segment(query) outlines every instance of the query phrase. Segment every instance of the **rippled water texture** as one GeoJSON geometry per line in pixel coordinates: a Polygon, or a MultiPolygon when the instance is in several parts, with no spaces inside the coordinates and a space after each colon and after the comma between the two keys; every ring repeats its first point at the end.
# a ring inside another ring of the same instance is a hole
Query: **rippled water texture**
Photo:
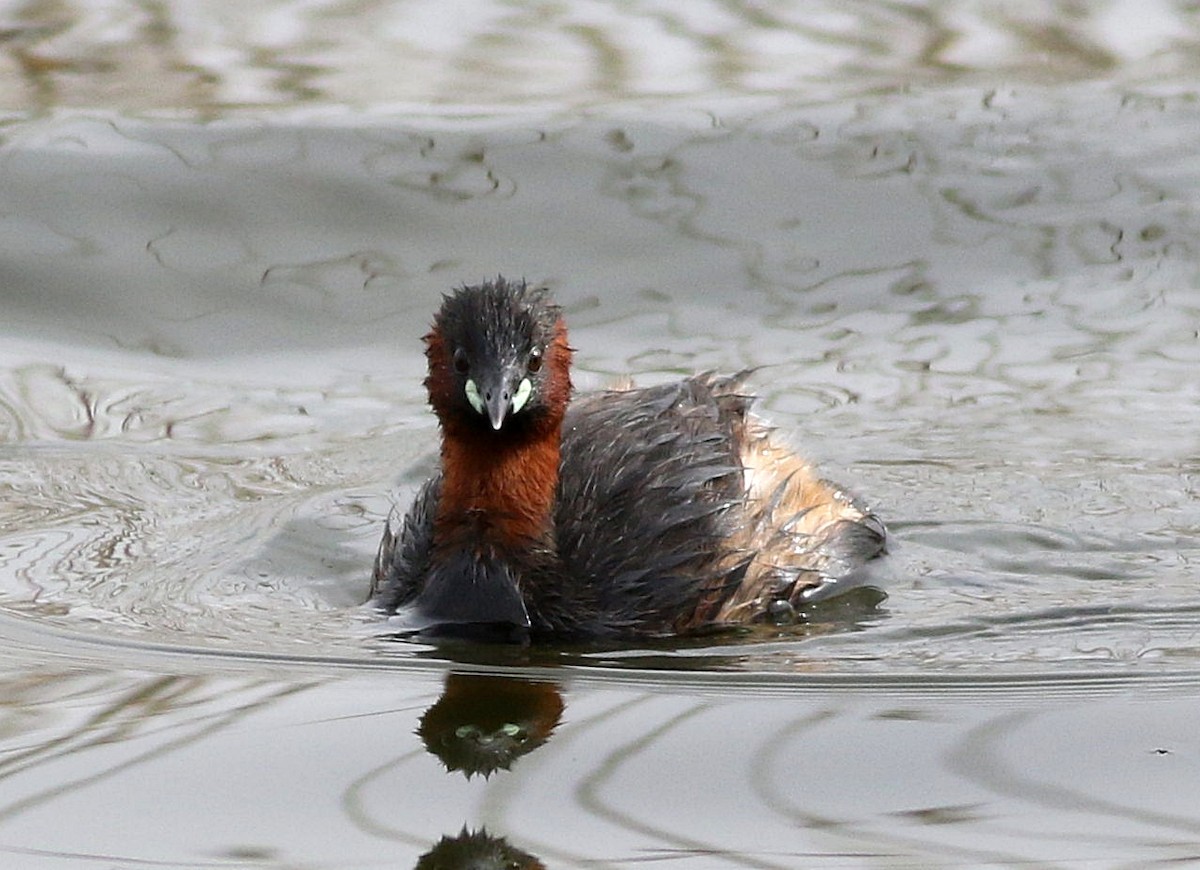
{"type": "Polygon", "coordinates": [[[21,868],[462,866],[472,849],[519,867],[1118,866],[1199,860],[1200,544],[1200,173],[1195,14],[1181,6],[1063,4],[622,5],[414,4],[26,7],[5,22],[0,202],[0,864],[21,868]],[[871,589],[815,607],[795,629],[633,647],[514,650],[396,643],[363,602],[382,523],[434,466],[437,432],[424,406],[420,336],[445,289],[499,273],[549,284],[567,309],[582,389],[631,374],[648,384],[697,370],[756,366],[761,411],[836,480],[861,493],[889,523],[895,544],[871,589]]]}

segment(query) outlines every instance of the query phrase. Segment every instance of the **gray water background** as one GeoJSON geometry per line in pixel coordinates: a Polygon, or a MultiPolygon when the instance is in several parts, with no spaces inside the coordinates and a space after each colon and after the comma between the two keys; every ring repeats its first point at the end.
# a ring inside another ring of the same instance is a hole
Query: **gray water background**
{"type": "Polygon", "coordinates": [[[20,7],[9,18],[0,89],[10,107],[0,147],[0,780],[0,847],[13,867],[411,866],[442,837],[483,827],[553,867],[1131,866],[1200,860],[1197,557],[1200,165],[1195,13],[1178,4],[920,4],[572,5],[270,4],[20,7]],[[549,284],[567,309],[583,389],[629,374],[648,384],[697,370],[760,366],[761,411],[835,479],[863,494],[890,523],[896,544],[879,578],[887,599],[837,602],[794,631],[639,648],[453,651],[389,641],[362,602],[383,518],[431,469],[437,434],[423,403],[420,336],[445,289],[500,272],[549,284]],[[412,734],[452,668],[554,681],[567,706],[547,745],[486,780],[446,772],[412,734]]]}

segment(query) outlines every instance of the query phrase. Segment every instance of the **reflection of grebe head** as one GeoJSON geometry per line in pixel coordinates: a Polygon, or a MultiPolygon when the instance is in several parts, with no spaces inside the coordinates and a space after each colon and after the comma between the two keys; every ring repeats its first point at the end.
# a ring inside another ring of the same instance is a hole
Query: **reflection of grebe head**
{"type": "Polygon", "coordinates": [[[426,383],[431,403],[444,427],[465,427],[465,431],[522,429],[546,418],[559,423],[569,398],[571,354],[560,309],[551,301],[547,290],[501,279],[463,288],[446,297],[425,340],[429,371],[426,383]]]}
{"type": "Polygon", "coordinates": [[[451,674],[441,697],[422,717],[418,732],[429,751],[440,758],[448,770],[462,771],[468,778],[475,774],[488,776],[497,770],[508,770],[517,759],[545,743],[558,723],[563,710],[563,699],[554,685],[485,675],[451,674]]]}
{"type": "Polygon", "coordinates": [[[444,837],[428,852],[420,858],[415,866],[415,870],[545,870],[545,865],[534,856],[512,846],[503,838],[492,837],[483,829],[470,833],[465,827],[456,838],[444,837]]]}

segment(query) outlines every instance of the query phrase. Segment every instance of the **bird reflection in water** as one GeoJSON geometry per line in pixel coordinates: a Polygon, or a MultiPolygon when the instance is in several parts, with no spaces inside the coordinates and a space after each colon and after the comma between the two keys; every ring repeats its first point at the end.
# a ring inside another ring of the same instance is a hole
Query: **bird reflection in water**
{"type": "Polygon", "coordinates": [[[535,857],[511,845],[505,839],[491,836],[483,829],[472,833],[465,827],[457,837],[444,837],[429,851],[419,858],[414,870],[544,870],[545,865],[535,857]]]}
{"type": "MultiPolygon", "coordinates": [[[[556,684],[482,674],[448,674],[442,696],[423,714],[417,732],[429,752],[439,757],[448,771],[460,771],[469,779],[478,773],[486,778],[498,770],[508,770],[518,759],[547,742],[560,721],[565,705],[556,684]]],[[[538,859],[482,829],[471,831],[465,825],[456,837],[444,837],[417,861],[416,870],[515,870],[545,868],[538,859]]]]}
{"type": "Polygon", "coordinates": [[[479,674],[452,674],[448,675],[443,693],[437,702],[423,715],[417,732],[428,750],[439,757],[449,771],[462,771],[468,778],[478,773],[486,777],[498,770],[508,770],[517,759],[545,743],[559,722],[565,704],[555,684],[479,674]]]}

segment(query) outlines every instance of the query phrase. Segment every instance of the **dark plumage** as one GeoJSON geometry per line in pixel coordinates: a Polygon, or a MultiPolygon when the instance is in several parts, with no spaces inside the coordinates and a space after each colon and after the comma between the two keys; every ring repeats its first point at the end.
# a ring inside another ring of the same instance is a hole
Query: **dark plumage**
{"type": "Polygon", "coordinates": [[[388,524],[375,566],[372,594],[386,611],[409,608],[417,624],[509,624],[539,636],[583,638],[671,634],[707,626],[760,620],[788,610],[821,584],[850,575],[884,550],[884,524],[850,497],[814,476],[808,465],[777,443],[772,432],[752,417],[742,375],[723,377],[707,374],[652,388],[594,393],[575,400],[568,411],[570,350],[560,313],[544,292],[498,280],[447,296],[427,341],[430,401],[443,427],[442,472],[423,487],[400,528],[388,524]]]}

